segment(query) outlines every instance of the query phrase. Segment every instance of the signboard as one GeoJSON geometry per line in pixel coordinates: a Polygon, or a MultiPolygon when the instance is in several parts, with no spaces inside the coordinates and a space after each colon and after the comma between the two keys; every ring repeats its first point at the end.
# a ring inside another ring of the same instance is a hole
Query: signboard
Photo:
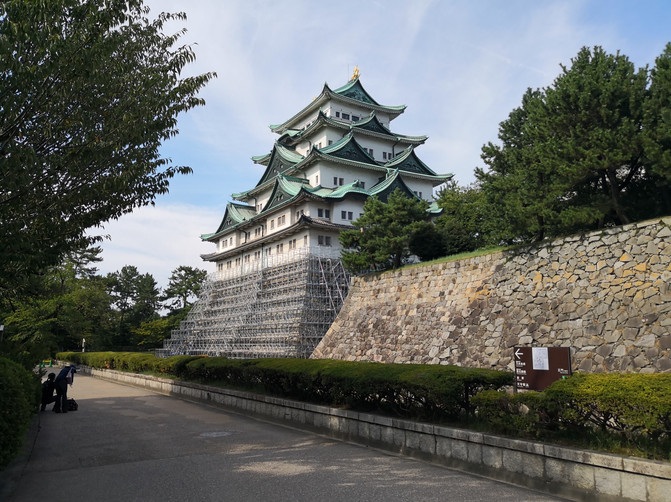
{"type": "Polygon", "coordinates": [[[570,347],[514,347],[515,377],[515,390],[531,390],[542,391],[555,381],[565,377],[571,375],[570,347]]]}

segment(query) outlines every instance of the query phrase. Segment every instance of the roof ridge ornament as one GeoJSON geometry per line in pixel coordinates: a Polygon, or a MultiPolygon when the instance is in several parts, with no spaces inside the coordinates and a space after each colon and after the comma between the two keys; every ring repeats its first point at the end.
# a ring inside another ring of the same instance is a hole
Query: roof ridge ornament
{"type": "Polygon", "coordinates": [[[358,65],[355,65],[352,78],[351,77],[350,81],[353,81],[359,78],[360,74],[358,67],[358,65]]]}

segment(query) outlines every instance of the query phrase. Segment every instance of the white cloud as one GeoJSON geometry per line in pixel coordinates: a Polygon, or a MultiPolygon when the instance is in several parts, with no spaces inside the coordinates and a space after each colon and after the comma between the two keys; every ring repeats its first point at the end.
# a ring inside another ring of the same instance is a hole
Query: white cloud
{"type": "Polygon", "coordinates": [[[200,254],[214,252],[214,244],[201,241],[200,235],[215,230],[223,215],[218,211],[196,206],[180,204],[158,204],[154,207],[150,206],[139,208],[117,220],[108,223],[101,229],[97,229],[91,234],[109,235],[111,239],[103,241],[103,261],[98,267],[101,274],[116,272],[126,265],[136,266],[140,273],[150,273],[161,287],[166,287],[171,271],[179,266],[184,265],[201,268],[210,272],[214,271],[211,263],[201,261],[200,254]]]}
{"type": "Polygon", "coordinates": [[[268,125],[286,120],[319,93],[325,80],[333,89],[345,83],[358,63],[365,88],[384,105],[408,105],[407,111],[392,124],[392,130],[402,134],[430,136],[428,142],[416,152],[436,173],[454,172],[460,185],[472,182],[474,167],[482,165],[480,154],[483,143],[497,140],[498,126],[519,103],[526,88],[547,87],[582,46],[602,45],[609,53],[620,49],[642,66],[661,53],[668,34],[671,12],[663,2],[605,2],[601,0],[549,0],[541,3],[522,0],[464,2],[449,0],[342,0],[336,5],[305,0],[192,0],[146,0],[154,15],[160,11],[186,11],[187,21],[167,28],[168,33],[186,25],[188,32],[179,43],[194,44],[197,60],[185,69],[191,75],[215,70],[220,75],[201,92],[207,104],[179,118],[180,135],[163,149],[179,164],[192,165],[194,175],[172,179],[170,195],[159,199],[157,207],[141,209],[106,227],[114,240],[105,244],[104,271],[115,271],[128,264],[150,273],[163,285],[172,270],[181,264],[207,268],[198,255],[213,251],[213,246],[201,243],[198,235],[216,230],[231,194],[253,187],[264,170],[252,163],[249,157],[269,152],[276,137],[268,129],[268,125]]]}

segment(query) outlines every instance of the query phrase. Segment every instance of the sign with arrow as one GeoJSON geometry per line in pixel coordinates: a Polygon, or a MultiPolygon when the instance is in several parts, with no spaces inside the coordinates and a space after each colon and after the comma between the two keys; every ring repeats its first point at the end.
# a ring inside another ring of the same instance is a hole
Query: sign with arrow
{"type": "Polygon", "coordinates": [[[566,347],[514,347],[513,351],[515,366],[515,390],[531,390],[542,391],[555,381],[566,377],[572,374],[570,355],[570,348],[566,347]]]}

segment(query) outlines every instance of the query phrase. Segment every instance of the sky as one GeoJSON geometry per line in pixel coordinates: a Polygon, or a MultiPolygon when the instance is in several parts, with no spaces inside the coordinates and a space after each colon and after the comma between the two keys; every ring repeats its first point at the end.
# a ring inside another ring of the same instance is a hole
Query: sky
{"type": "Polygon", "coordinates": [[[284,122],[320,94],[325,82],[334,90],[347,82],[358,65],[362,85],[382,105],[407,105],[406,111],[391,123],[391,130],[402,135],[428,135],[428,141],[417,149],[418,156],[438,174],[452,173],[461,186],[474,182],[474,168],[484,166],[480,157],[482,145],[497,141],[498,127],[519,104],[526,89],[548,87],[583,46],[601,46],[608,52],[625,54],[637,68],[653,64],[671,38],[671,3],[667,0],[559,0],[340,0],[336,2],[294,0],[145,0],[153,17],[161,11],[186,13],[187,21],[166,25],[169,34],[186,27],[180,43],[192,45],[198,59],[186,67],[184,76],[214,71],[219,75],[200,92],[207,104],[179,116],[179,135],[162,145],[161,154],[177,165],[190,165],[194,174],[172,178],[169,193],[158,197],[155,203],[104,225],[103,262],[98,266],[100,273],[116,272],[126,265],[135,265],[141,273],[151,273],[162,288],[166,286],[172,270],[183,264],[213,272],[213,264],[201,260],[200,255],[214,251],[214,244],[201,241],[200,235],[216,231],[232,194],[254,187],[265,168],[250,161],[252,156],[270,153],[276,137],[267,126],[284,122]]]}

